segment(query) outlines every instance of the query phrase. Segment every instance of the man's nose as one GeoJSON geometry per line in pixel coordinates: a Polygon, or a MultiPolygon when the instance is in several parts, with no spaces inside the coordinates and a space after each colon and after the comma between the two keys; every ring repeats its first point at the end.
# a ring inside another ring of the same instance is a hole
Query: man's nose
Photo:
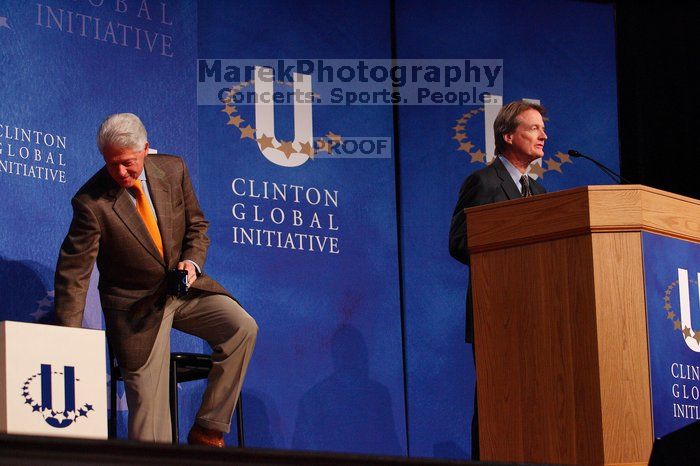
{"type": "Polygon", "coordinates": [[[540,139],[545,140],[549,138],[543,128],[540,133],[540,139]]]}

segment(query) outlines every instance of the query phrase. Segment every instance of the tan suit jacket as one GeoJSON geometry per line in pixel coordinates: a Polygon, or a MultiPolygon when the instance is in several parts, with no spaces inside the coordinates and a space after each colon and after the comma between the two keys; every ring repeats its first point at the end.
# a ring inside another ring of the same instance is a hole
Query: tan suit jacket
{"type": "MultiPolygon", "coordinates": [[[[149,191],[156,213],[163,243],[164,257],[160,255],[126,190],[118,185],[103,167],[72,198],[73,216],[69,231],[61,247],[55,275],[55,306],[58,324],[76,327],[81,327],[91,271],[96,262],[100,273],[98,289],[105,318],[107,335],[121,366],[134,371],[146,362],[162,319],[165,300],[165,280],[167,270],[175,268],[180,261],[192,260],[203,269],[210,240],[206,235],[208,226],[192,187],[186,166],[181,158],[164,154],[147,156],[144,161],[149,191]]],[[[204,273],[196,280],[192,288],[219,294],[231,295],[220,285],[204,273]]]]}

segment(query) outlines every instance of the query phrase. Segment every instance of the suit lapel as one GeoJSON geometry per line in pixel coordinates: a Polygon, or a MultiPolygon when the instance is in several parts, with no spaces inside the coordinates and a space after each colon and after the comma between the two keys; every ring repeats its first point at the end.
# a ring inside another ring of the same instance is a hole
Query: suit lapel
{"type": "Polygon", "coordinates": [[[501,181],[501,187],[509,200],[521,198],[522,196],[515,183],[505,167],[501,161],[497,156],[493,164],[496,174],[501,181]]]}
{"type": "Polygon", "coordinates": [[[144,162],[149,190],[156,214],[162,239],[165,264],[169,264],[169,252],[171,249],[172,233],[172,205],[170,188],[166,180],[166,174],[147,156],[144,162]]]}
{"type": "Polygon", "coordinates": [[[533,195],[537,195],[546,193],[546,189],[540,184],[536,181],[535,180],[531,180],[530,185],[531,190],[533,194],[533,195]]]}

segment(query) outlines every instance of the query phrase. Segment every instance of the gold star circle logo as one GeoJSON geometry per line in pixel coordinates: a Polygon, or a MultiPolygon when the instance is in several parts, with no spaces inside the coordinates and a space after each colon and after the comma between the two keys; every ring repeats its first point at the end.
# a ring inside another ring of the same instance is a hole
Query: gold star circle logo
{"type": "MultiPolygon", "coordinates": [[[[318,152],[326,152],[329,156],[333,156],[333,149],[344,142],[342,136],[331,131],[319,138],[314,138],[313,144],[307,142],[301,144],[283,140],[276,141],[271,135],[259,134],[255,128],[241,115],[239,108],[235,105],[236,97],[245,88],[255,84],[255,80],[249,80],[234,85],[230,88],[227,96],[221,99],[223,106],[221,112],[225,113],[227,118],[226,125],[232,126],[238,130],[239,139],[249,139],[254,140],[262,151],[269,147],[282,151],[288,160],[294,152],[307,155],[313,160],[318,152]]],[[[293,87],[292,83],[276,81],[277,84],[293,87]]],[[[318,99],[320,97],[317,93],[313,93],[314,98],[318,99]]]]}
{"type": "MultiPolygon", "coordinates": [[[[480,113],[484,113],[484,106],[462,114],[459,118],[455,120],[456,125],[452,127],[454,134],[452,138],[457,143],[457,152],[462,152],[470,157],[470,163],[477,163],[486,164],[486,153],[471,142],[467,132],[467,127],[471,119],[480,113]]],[[[530,165],[530,173],[540,178],[544,178],[544,174],[548,172],[554,172],[563,173],[562,166],[568,163],[574,164],[569,155],[558,150],[553,157],[543,157],[541,164],[534,162],[530,165]]]]}
{"type": "MultiPolygon", "coordinates": [[[[696,331],[683,325],[680,318],[677,318],[677,314],[671,304],[671,294],[678,284],[677,280],[668,285],[665,291],[663,299],[664,302],[663,309],[666,319],[671,320],[674,331],[679,331],[683,334],[684,339],[693,338],[700,345],[700,331],[696,331]]],[[[690,279],[689,283],[697,284],[697,281],[690,279]]]]}

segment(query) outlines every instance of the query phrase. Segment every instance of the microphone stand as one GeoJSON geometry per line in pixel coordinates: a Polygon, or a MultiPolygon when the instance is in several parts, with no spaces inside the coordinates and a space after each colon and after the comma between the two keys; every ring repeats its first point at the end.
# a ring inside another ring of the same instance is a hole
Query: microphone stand
{"type": "Polygon", "coordinates": [[[588,160],[592,162],[611,178],[615,183],[622,184],[632,184],[631,182],[598,161],[586,155],[572,149],[568,151],[568,155],[575,158],[583,158],[588,160]]]}

